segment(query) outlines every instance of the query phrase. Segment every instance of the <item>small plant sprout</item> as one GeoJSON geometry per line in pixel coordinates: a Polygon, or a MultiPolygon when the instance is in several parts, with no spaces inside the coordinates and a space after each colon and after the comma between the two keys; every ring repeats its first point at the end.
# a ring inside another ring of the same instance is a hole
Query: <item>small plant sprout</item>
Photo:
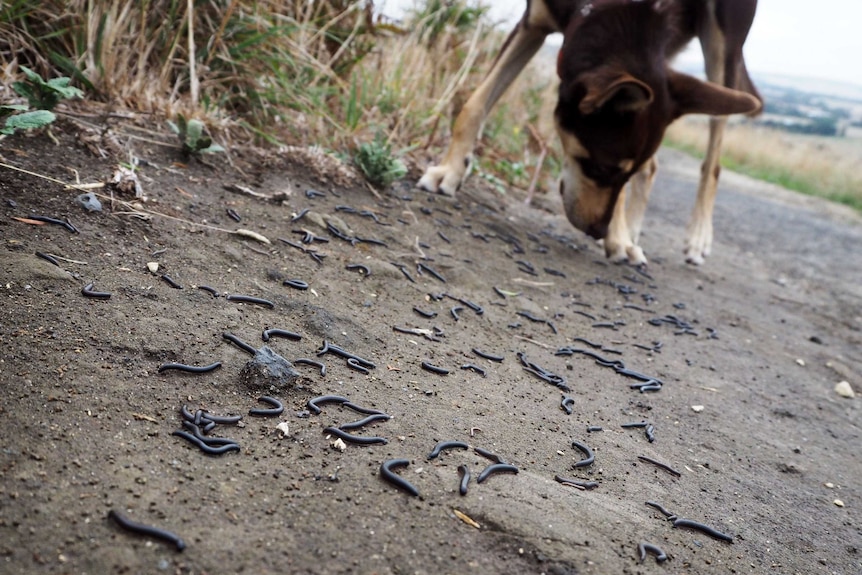
{"type": "Polygon", "coordinates": [[[405,176],[408,171],[400,159],[394,157],[389,145],[382,136],[378,134],[372,142],[363,143],[359,145],[354,156],[354,161],[369,183],[377,187],[383,188],[387,187],[396,180],[405,176]]]}
{"type": "Polygon", "coordinates": [[[178,114],[176,123],[168,121],[171,130],[179,137],[184,155],[215,153],[224,151],[223,147],[212,142],[212,138],[205,133],[205,126],[201,121],[194,119],[187,120],[183,115],[178,114]]]}

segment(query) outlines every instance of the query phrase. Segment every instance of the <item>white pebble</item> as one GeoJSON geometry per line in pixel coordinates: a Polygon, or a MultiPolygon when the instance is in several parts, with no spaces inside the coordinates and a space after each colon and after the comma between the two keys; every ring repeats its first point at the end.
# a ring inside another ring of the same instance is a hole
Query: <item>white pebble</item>
{"type": "Polygon", "coordinates": [[[833,502],[836,506],[844,508],[843,507],[845,506],[843,501],[839,499],[835,499],[833,502]]]}
{"type": "Polygon", "coordinates": [[[836,393],[842,397],[849,398],[851,399],[855,397],[855,393],[848,381],[842,381],[834,387],[836,393]]]}
{"type": "Polygon", "coordinates": [[[283,437],[284,437],[288,436],[289,432],[289,426],[287,422],[280,422],[275,428],[281,432],[283,437]]]}
{"type": "Polygon", "coordinates": [[[804,367],[806,364],[804,360],[800,358],[798,359],[796,359],[796,363],[799,365],[804,367]]]}
{"type": "Polygon", "coordinates": [[[153,274],[157,274],[159,267],[159,263],[157,262],[148,262],[146,265],[148,270],[153,274]]]}
{"type": "Polygon", "coordinates": [[[691,408],[695,413],[700,413],[704,411],[705,407],[702,405],[692,405],[691,408]]]}

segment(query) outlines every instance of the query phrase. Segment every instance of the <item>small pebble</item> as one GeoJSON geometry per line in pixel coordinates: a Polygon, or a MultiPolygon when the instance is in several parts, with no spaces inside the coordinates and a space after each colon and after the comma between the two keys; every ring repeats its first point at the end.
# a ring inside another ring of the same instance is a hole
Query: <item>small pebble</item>
{"type": "Polygon", "coordinates": [[[796,359],[796,363],[801,366],[804,367],[806,364],[804,360],[800,358],[798,359],[796,359]]]}
{"type": "Polygon", "coordinates": [[[842,397],[852,399],[855,397],[855,393],[848,381],[842,381],[834,387],[836,393],[842,397]]]}
{"type": "Polygon", "coordinates": [[[702,405],[692,405],[691,408],[695,413],[700,413],[704,411],[705,407],[702,405]]]}
{"type": "Polygon", "coordinates": [[[282,437],[284,437],[288,436],[289,432],[289,426],[287,422],[280,422],[276,427],[276,429],[282,433],[282,437]]]}
{"type": "Polygon", "coordinates": [[[159,268],[159,263],[157,262],[148,262],[146,265],[150,273],[155,274],[158,272],[159,268]]]}
{"type": "Polygon", "coordinates": [[[835,499],[833,502],[837,507],[839,507],[843,508],[845,505],[843,501],[839,499],[835,499]]]}

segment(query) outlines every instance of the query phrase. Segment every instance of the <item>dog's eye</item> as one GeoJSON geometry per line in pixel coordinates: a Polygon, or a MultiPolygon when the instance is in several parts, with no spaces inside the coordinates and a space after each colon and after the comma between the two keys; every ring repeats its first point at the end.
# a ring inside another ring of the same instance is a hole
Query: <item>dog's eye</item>
{"type": "Polygon", "coordinates": [[[589,158],[578,158],[583,175],[600,185],[609,186],[616,184],[625,179],[625,172],[617,165],[608,165],[598,163],[589,158]]]}

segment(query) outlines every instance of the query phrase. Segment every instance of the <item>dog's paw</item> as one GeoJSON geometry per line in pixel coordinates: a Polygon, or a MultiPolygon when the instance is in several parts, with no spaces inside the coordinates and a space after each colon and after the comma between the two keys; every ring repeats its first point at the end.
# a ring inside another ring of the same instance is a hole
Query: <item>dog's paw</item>
{"type": "Polygon", "coordinates": [[[442,166],[432,166],[428,168],[417,184],[420,189],[434,193],[439,193],[449,196],[454,196],[460,184],[465,171],[459,171],[444,165],[442,166]]]}
{"type": "Polygon", "coordinates": [[[703,265],[706,257],[710,255],[712,244],[712,231],[710,226],[693,226],[689,233],[684,251],[686,263],[694,265],[703,265]]]}
{"type": "Polygon", "coordinates": [[[620,243],[610,242],[606,239],[599,242],[604,244],[606,255],[609,260],[614,263],[622,263],[627,262],[633,266],[644,265],[648,262],[641,247],[630,242],[626,243],[620,243]]]}

